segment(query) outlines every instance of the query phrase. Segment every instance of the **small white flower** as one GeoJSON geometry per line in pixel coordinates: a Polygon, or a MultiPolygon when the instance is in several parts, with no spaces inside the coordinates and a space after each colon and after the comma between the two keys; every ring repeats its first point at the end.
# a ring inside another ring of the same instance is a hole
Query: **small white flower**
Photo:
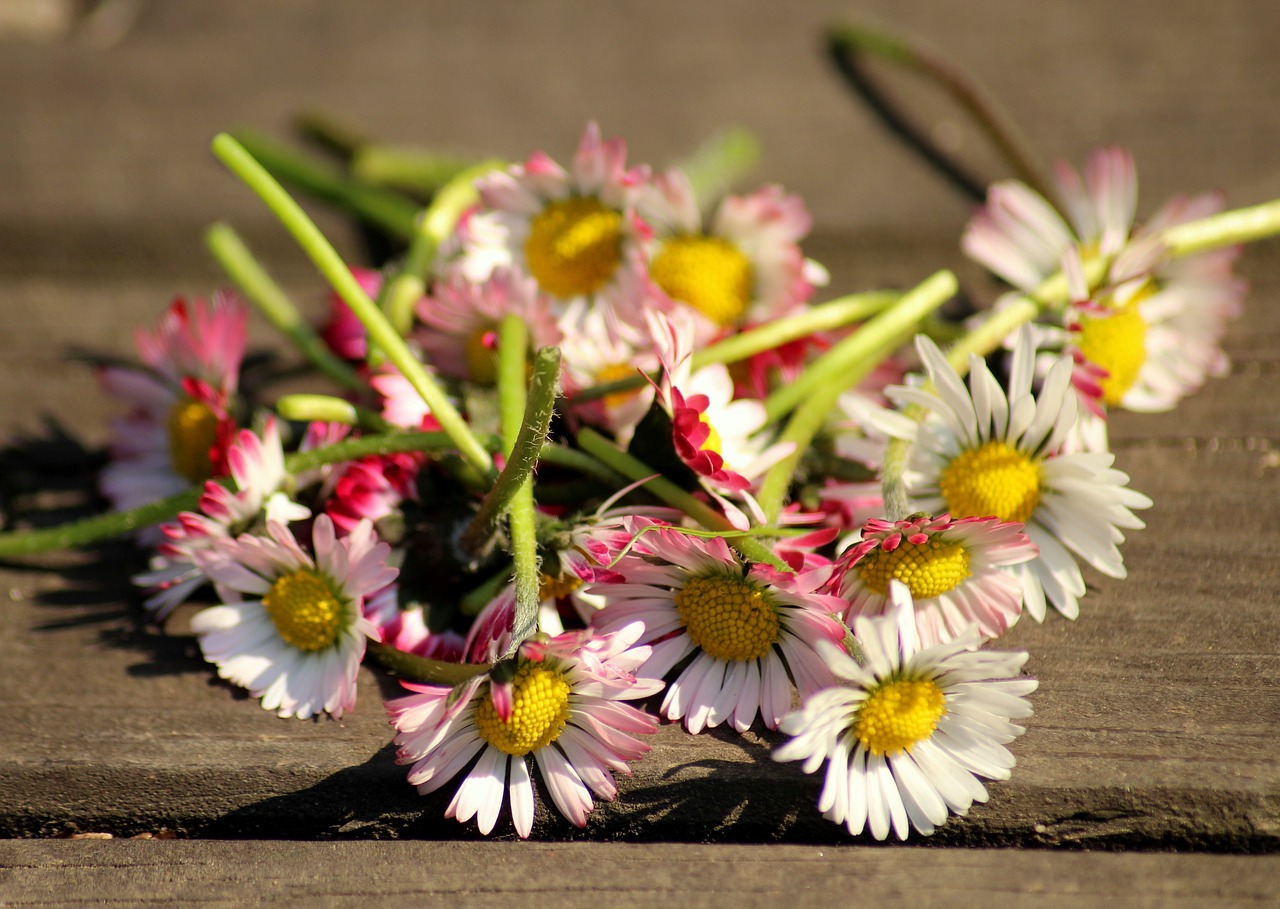
{"type": "Polygon", "coordinates": [[[867,829],[879,841],[892,832],[905,840],[911,827],[928,836],[952,813],[963,816],[975,801],[985,802],[988,796],[980,778],[1007,780],[1016,761],[1005,746],[1025,730],[1010,721],[1032,715],[1026,696],[1036,689],[1037,681],[1018,676],[1028,654],[979,651],[976,628],[951,642],[921,649],[917,640],[910,592],[897,580],[890,583],[895,613],[877,618],[855,617],[853,631],[867,659],[863,667],[835,645],[819,644],[831,672],[849,684],[820,691],[783,719],[780,730],[793,737],[774,752],[775,761],[801,760],[806,774],[828,764],[817,808],[855,835],[867,829]]]}

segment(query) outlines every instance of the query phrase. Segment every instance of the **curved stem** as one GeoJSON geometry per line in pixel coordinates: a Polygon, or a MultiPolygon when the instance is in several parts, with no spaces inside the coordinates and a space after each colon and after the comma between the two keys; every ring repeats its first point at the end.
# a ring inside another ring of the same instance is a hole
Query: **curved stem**
{"type": "Polygon", "coordinates": [[[488,474],[493,472],[492,459],[431,376],[408,348],[402,338],[360,286],[345,263],[308,216],[263,167],[230,135],[223,133],[214,138],[212,146],[215,155],[259,196],[288,230],[335,290],[364,326],[371,342],[378,346],[421,396],[444,431],[453,438],[463,458],[481,473],[488,474]]]}
{"type": "Polygon", "coordinates": [[[208,228],[205,234],[206,247],[229,277],[272,325],[292,340],[301,353],[319,370],[340,386],[355,391],[365,391],[368,387],[351,366],[333,353],[301,315],[294,304],[255,258],[232,227],[220,221],[208,228]]]}
{"type": "Polygon", "coordinates": [[[1056,191],[1028,144],[1010,119],[1002,114],[992,99],[971,77],[922,43],[856,24],[848,24],[832,31],[829,37],[830,53],[839,71],[892,132],[963,192],[976,201],[984,201],[986,194],[985,183],[970,174],[927,138],[924,131],[907,119],[859,65],[859,55],[869,54],[926,76],[945,92],[969,116],[1017,176],[1062,210],[1056,191]]]}
{"type": "MultiPolygon", "coordinates": [[[[738,532],[724,516],[679,487],[593,430],[585,427],[578,432],[577,441],[584,450],[631,481],[643,481],[646,489],[667,504],[682,511],[707,529],[729,533],[738,532]]],[[[792,570],[766,545],[750,536],[726,537],[726,542],[748,560],[771,565],[782,570],[792,570]]]]}
{"type": "Polygon", "coordinates": [[[378,642],[371,641],[366,644],[367,651],[382,665],[403,677],[422,682],[446,685],[456,685],[490,669],[490,664],[469,664],[448,662],[421,657],[378,642]]]}
{"type": "MultiPolygon", "coordinates": [[[[795,410],[778,440],[793,443],[795,450],[767,471],[761,485],[758,500],[770,524],[775,522],[783,507],[797,466],[816,435],[826,423],[840,396],[872,371],[885,357],[909,338],[919,321],[955,294],[957,287],[955,276],[946,270],[936,273],[903,296],[897,305],[872,319],[817,360],[799,380],[787,388],[800,388],[795,410]]],[[[776,395],[768,399],[776,405],[770,416],[786,412],[777,408],[776,395]]]]}

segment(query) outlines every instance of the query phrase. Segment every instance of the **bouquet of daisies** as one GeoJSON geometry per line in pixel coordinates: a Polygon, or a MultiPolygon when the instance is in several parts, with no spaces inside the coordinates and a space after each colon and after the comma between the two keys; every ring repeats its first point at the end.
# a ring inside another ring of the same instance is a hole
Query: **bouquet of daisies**
{"type": "Polygon", "coordinates": [[[185,602],[204,659],[279,717],[341,716],[357,706],[357,669],[370,656],[402,677],[405,694],[385,703],[409,785],[454,791],[446,813],[489,834],[506,807],[520,837],[533,828],[536,780],[559,812],[578,826],[649,748],[644,739],[665,719],[695,734],[717,726],[777,730],[775,758],[825,773],[817,808],[852,834],[926,833],[988,796],[982,780],[1008,779],[1035,681],[1021,674],[1027,656],[989,646],[1024,615],[1078,617],[1085,590],[1082,565],[1122,579],[1121,545],[1150,503],[1113,464],[1105,426],[1112,410],[1165,411],[1228,366],[1219,344],[1245,293],[1232,268],[1242,242],[1280,231],[1280,202],[1225,214],[1216,195],[1176,198],[1139,224],[1135,167],[1122,149],[1098,150],[1083,170],[993,184],[959,242],[1011,290],[964,319],[940,317],[958,282],[943,270],[910,289],[826,296],[827,272],[801,248],[811,223],[803,200],[776,186],[729,192],[743,140],[733,135],[681,169],[640,166],[591,123],[567,166],[537,152],[522,162],[436,161],[425,199],[351,181],[337,195],[396,238],[398,251],[377,271],[344,262],[275,178],[291,171],[269,148],[221,134],[213,152],[266,202],[315,263],[332,290],[328,320],[311,326],[226,224],[210,229],[209,246],[236,286],[204,300],[179,299],[136,336],[138,364],[102,367],[102,388],[123,403],[99,485],[113,512],[67,528],[0,535],[0,553],[30,552],[132,531],[150,559],[135,581],[156,624],[185,602]],[[240,382],[253,309],[293,341],[315,376],[314,392],[250,402],[240,382]]]}

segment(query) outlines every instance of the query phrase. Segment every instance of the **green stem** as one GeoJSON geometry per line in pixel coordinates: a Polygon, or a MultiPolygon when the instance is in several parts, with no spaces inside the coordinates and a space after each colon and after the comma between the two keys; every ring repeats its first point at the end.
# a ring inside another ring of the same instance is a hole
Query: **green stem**
{"type": "Polygon", "coordinates": [[[340,386],[356,391],[364,391],[367,386],[351,366],[333,353],[301,315],[296,307],[255,258],[230,225],[219,222],[207,229],[205,236],[206,246],[230,278],[273,326],[291,339],[305,357],[317,368],[340,386]]]}
{"type": "MultiPolygon", "coordinates": [[[[620,449],[594,430],[585,427],[580,429],[577,438],[578,444],[591,455],[631,481],[645,481],[645,488],[665,503],[682,511],[708,530],[730,533],[737,531],[725,517],[667,479],[642,462],[620,449]]],[[[767,545],[751,537],[732,537],[725,540],[746,559],[786,570],[791,570],[767,545]]]]}
{"type": "Polygon", "coordinates": [[[443,430],[453,438],[463,458],[481,473],[490,474],[493,469],[489,455],[440,388],[408,348],[402,338],[360,286],[345,263],[312,221],[272,176],[230,135],[223,133],[214,138],[212,145],[215,155],[259,196],[289,231],[343,300],[365,327],[369,340],[381,349],[421,396],[443,430]]]}
{"type": "MultiPolygon", "coordinates": [[[[731,336],[693,353],[690,366],[694,371],[708,365],[719,363],[730,364],[820,332],[837,330],[866,319],[898,301],[902,293],[894,291],[873,291],[843,297],[811,307],[796,315],[785,317],[731,336]]],[[[588,388],[574,396],[574,401],[585,401],[644,386],[646,379],[642,376],[637,376],[588,388]]]]}
{"type": "Polygon", "coordinates": [[[560,368],[560,353],[557,347],[543,347],[535,356],[527,404],[522,422],[505,466],[484,498],[479,509],[459,540],[462,551],[477,561],[491,548],[500,519],[506,512],[526,479],[530,479],[540,451],[545,443],[557,393],[560,368]]]}
{"type": "Polygon", "coordinates": [[[369,641],[366,645],[368,651],[381,665],[403,677],[420,682],[454,685],[464,682],[489,669],[491,664],[465,664],[448,662],[421,657],[378,642],[369,641]]]}
{"type": "Polygon", "coordinates": [[[499,355],[497,363],[500,422],[506,456],[510,458],[527,425],[532,431],[525,442],[533,455],[522,481],[512,497],[508,517],[515,595],[511,642],[504,658],[513,656],[521,643],[539,630],[540,585],[533,478],[537,455],[545,446],[559,380],[560,362],[558,348],[543,349],[556,352],[554,358],[539,362],[530,383],[539,387],[534,393],[539,399],[532,409],[528,407],[526,388],[527,351],[529,340],[528,328],[520,316],[508,313],[498,326],[499,355]],[[547,375],[547,363],[554,363],[555,374],[547,375]]]}
{"type": "MultiPolygon", "coordinates": [[[[779,441],[794,443],[794,451],[769,469],[762,482],[758,500],[770,524],[775,522],[785,502],[796,467],[819,430],[825,425],[842,394],[866,376],[890,353],[906,341],[921,319],[953,296],[957,288],[956,276],[943,269],[904,295],[897,305],[870,320],[814,363],[798,381],[788,388],[800,388],[802,393],[779,441]]],[[[775,418],[786,410],[775,410],[770,415],[775,418]]]]}
{"type": "MultiPolygon", "coordinates": [[[[80,547],[134,531],[172,518],[181,512],[196,509],[204,487],[199,487],[125,511],[110,512],[50,528],[0,533],[0,557],[23,555],[80,547]]],[[[391,434],[348,439],[327,447],[286,455],[285,468],[293,476],[324,465],[344,462],[367,456],[411,452],[436,452],[452,450],[454,442],[447,434],[436,432],[401,432],[391,434]]]]}
{"type": "Polygon", "coordinates": [[[735,128],[717,134],[696,149],[692,154],[678,165],[689,181],[699,210],[706,211],[711,204],[723,196],[756,165],[760,156],[760,145],[754,134],[745,129],[735,128]]]}
{"type": "Polygon", "coordinates": [[[579,450],[552,443],[545,444],[540,454],[541,462],[571,469],[609,484],[619,486],[625,484],[625,478],[596,459],[579,450]]]}
{"type": "Polygon", "coordinates": [[[345,400],[327,395],[299,393],[282,396],[275,401],[275,410],[284,419],[297,422],[316,422],[337,423],[351,426],[359,423],[359,412],[355,405],[345,400]]]}
{"type": "Polygon", "coordinates": [[[479,199],[475,186],[476,178],[502,165],[500,161],[486,161],[469,167],[458,173],[443,187],[418,219],[409,247],[398,272],[389,282],[383,296],[383,308],[392,324],[402,337],[407,335],[412,327],[415,305],[423,295],[440,245],[453,231],[461,215],[479,199]]]}
{"type": "Polygon", "coordinates": [[[349,179],[279,144],[250,132],[236,132],[235,139],[262,167],[279,179],[315,197],[346,209],[361,219],[403,240],[412,237],[418,205],[396,193],[349,179]]]}
{"type": "Polygon", "coordinates": [[[1186,256],[1273,236],[1280,233],[1280,199],[1258,205],[1230,211],[1165,229],[1159,236],[1174,257],[1186,256]]]}
{"type": "Polygon", "coordinates": [[[896,305],[882,311],[821,356],[794,382],[775,391],[764,401],[769,421],[776,421],[805,401],[836,383],[842,382],[847,368],[882,350],[891,350],[894,341],[911,332],[920,321],[954,294],[957,285],[951,272],[943,271],[934,275],[909,293],[899,298],[896,305]],[[936,297],[945,291],[946,296],[936,297]]]}
{"type": "Polygon", "coordinates": [[[416,193],[430,198],[452,179],[475,163],[475,159],[376,144],[368,144],[355,149],[351,163],[351,172],[356,179],[368,183],[416,193]]]}
{"type": "Polygon", "coordinates": [[[831,31],[828,39],[831,52],[842,72],[888,125],[919,154],[978,200],[984,196],[979,184],[961,170],[886,99],[857,66],[858,55],[868,54],[923,75],[946,93],[966,113],[1018,177],[1041,194],[1060,211],[1064,210],[1053,183],[1045,178],[1043,169],[1027,142],[1011,119],[1002,113],[992,98],[968,75],[923,43],[857,24],[848,24],[831,31]]]}

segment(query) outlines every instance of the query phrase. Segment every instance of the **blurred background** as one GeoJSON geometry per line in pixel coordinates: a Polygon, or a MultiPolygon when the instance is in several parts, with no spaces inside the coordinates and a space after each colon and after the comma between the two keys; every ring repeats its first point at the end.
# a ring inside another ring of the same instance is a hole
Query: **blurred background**
{"type": "MultiPolygon", "coordinates": [[[[173,293],[208,293],[220,277],[202,248],[201,232],[214,219],[230,220],[281,279],[318,302],[322,287],[262,205],[211,157],[208,141],[221,129],[250,128],[289,142],[297,115],[315,110],[382,142],[518,159],[539,147],[566,161],[589,118],[628,142],[631,161],[668,165],[723,127],[743,126],[759,137],[763,154],[750,182],[776,182],[805,197],[815,220],[812,254],[832,267],[834,292],[917,280],[937,267],[962,265],[956,243],[971,204],[895,141],[842,83],[824,50],[824,31],[848,19],[876,23],[927,42],[985,86],[1043,157],[1081,163],[1091,147],[1116,142],[1133,150],[1143,186],[1139,212],[1150,212],[1170,194],[1220,188],[1236,206],[1280,196],[1280,54],[1280,5],[1271,0],[1067,1],[1063,2],[911,0],[781,3],[769,0],[655,1],[628,5],[574,1],[460,3],[437,0],[218,0],[0,0],[0,399],[19,402],[19,423],[47,410],[73,414],[93,406],[88,375],[67,377],[63,348],[78,340],[128,354],[132,326],[152,320],[173,293]]],[[[887,84],[922,118],[934,140],[991,180],[1009,175],[953,106],[917,77],[885,71],[887,84]]],[[[360,255],[347,221],[311,204],[343,250],[360,255]]]]}

